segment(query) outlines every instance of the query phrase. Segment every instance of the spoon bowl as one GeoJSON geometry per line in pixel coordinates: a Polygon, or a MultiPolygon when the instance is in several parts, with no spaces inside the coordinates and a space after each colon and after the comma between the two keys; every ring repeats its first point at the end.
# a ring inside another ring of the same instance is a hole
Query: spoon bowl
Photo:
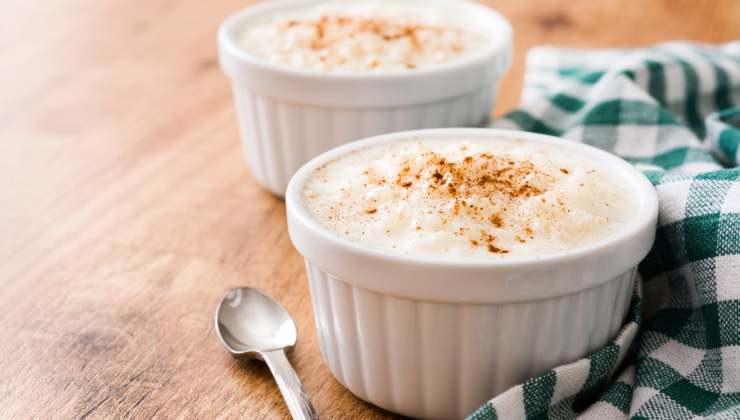
{"type": "Polygon", "coordinates": [[[289,349],[295,346],[297,339],[297,333],[295,324],[286,309],[271,297],[251,288],[238,288],[228,291],[218,306],[216,317],[216,331],[220,340],[230,353],[236,356],[241,356],[261,358],[259,353],[279,349],[289,349]]]}

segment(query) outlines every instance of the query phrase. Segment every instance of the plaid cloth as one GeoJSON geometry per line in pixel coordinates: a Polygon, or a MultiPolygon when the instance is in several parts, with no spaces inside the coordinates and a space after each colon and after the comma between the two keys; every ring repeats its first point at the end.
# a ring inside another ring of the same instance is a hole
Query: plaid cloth
{"type": "Polygon", "coordinates": [[[492,399],[468,418],[476,420],[520,418],[535,419],[565,419],[577,417],[600,419],[684,419],[693,418],[740,419],[740,137],[740,41],[716,47],[685,43],[669,43],[638,50],[568,50],[543,47],[532,50],[528,55],[523,106],[495,122],[493,126],[546,133],[586,143],[614,152],[639,167],[656,186],[660,202],[659,224],[655,246],[640,266],[640,276],[625,325],[614,341],[581,360],[543,373],[492,399]]]}

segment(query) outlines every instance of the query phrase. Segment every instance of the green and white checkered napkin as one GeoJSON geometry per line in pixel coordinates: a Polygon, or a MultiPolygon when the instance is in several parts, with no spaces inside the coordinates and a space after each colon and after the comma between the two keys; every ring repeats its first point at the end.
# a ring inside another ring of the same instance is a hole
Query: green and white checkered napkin
{"type": "Polygon", "coordinates": [[[740,41],[716,47],[685,43],[670,43],[640,50],[568,50],[539,47],[528,53],[523,106],[495,122],[493,126],[539,132],[587,143],[615,153],[638,166],[656,186],[660,202],[659,226],[655,246],[640,266],[641,283],[636,289],[624,328],[612,343],[576,362],[547,371],[494,398],[469,417],[474,420],[520,418],[534,419],[593,418],[604,419],[643,418],[676,419],[707,417],[722,419],[740,419],[740,167],[740,41]]]}

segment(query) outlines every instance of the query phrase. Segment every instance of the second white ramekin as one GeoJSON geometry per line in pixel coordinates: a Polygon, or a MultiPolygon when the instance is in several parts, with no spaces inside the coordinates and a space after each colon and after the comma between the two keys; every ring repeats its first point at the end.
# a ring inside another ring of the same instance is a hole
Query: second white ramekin
{"type": "Polygon", "coordinates": [[[358,397],[391,411],[420,418],[459,418],[469,414],[491,397],[547,369],[576,360],[607,343],[619,331],[628,307],[638,264],[646,256],[654,240],[658,205],[654,188],[646,178],[627,163],[613,155],[585,145],[531,133],[480,129],[440,129],[391,134],[353,143],[334,149],[312,160],[297,172],[287,189],[286,200],[289,230],[292,241],[305,260],[322,354],[336,378],[358,397]],[[595,243],[557,254],[483,262],[448,262],[441,259],[413,258],[367,248],[339,237],[316,221],[303,205],[302,191],[305,181],[318,167],[342,155],[367,146],[409,138],[482,138],[507,138],[547,144],[570,150],[617,172],[625,187],[634,193],[639,207],[633,220],[619,232],[595,243]]]}
{"type": "Polygon", "coordinates": [[[449,8],[455,19],[466,23],[490,38],[490,45],[477,54],[437,68],[413,71],[373,74],[328,74],[273,64],[250,55],[239,44],[239,38],[249,24],[269,14],[317,3],[322,0],[286,0],[278,2],[268,2],[247,8],[227,18],[219,29],[218,42],[221,67],[231,80],[242,144],[247,162],[255,178],[267,189],[282,197],[290,178],[305,162],[327,150],[353,140],[384,133],[423,128],[467,126],[479,126],[485,123],[491,111],[497,83],[511,62],[511,28],[505,18],[490,8],[462,0],[410,0],[449,8]]]}

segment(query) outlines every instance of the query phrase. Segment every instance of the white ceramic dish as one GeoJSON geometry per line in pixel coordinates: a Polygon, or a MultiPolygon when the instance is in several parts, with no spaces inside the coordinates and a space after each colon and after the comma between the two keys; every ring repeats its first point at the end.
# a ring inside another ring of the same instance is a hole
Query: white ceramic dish
{"type": "Polygon", "coordinates": [[[658,206],[654,188],[644,176],[618,157],[588,146],[541,135],[513,131],[478,129],[440,129],[390,134],[348,144],[320,155],[301,168],[291,180],[286,196],[289,232],[295,246],[305,259],[322,354],[337,379],[359,397],[388,410],[413,417],[434,418],[459,418],[469,414],[489,398],[547,369],[574,361],[608,342],[619,331],[628,307],[638,263],[646,256],[654,240],[658,206]],[[600,241],[564,252],[537,257],[510,257],[500,261],[463,263],[402,256],[371,249],[345,240],[315,221],[303,204],[302,187],[315,168],[343,154],[366,146],[415,136],[422,138],[512,138],[533,142],[547,142],[583,154],[619,173],[625,186],[637,196],[638,215],[619,232],[600,241]]]}
{"type": "Polygon", "coordinates": [[[247,8],[227,18],[220,27],[218,35],[219,56],[222,69],[231,79],[242,143],[247,162],[255,178],[268,190],[282,197],[290,178],[298,168],[310,159],[327,150],[353,140],[383,133],[422,128],[465,126],[478,126],[485,123],[491,111],[497,83],[511,62],[511,28],[506,19],[492,9],[463,0],[406,0],[444,5],[454,11],[456,18],[465,20],[478,31],[492,39],[490,45],[481,52],[440,67],[411,71],[365,74],[333,74],[273,64],[250,55],[238,43],[239,37],[250,23],[269,14],[322,1],[318,0],[286,0],[278,2],[268,2],[247,8]]]}

